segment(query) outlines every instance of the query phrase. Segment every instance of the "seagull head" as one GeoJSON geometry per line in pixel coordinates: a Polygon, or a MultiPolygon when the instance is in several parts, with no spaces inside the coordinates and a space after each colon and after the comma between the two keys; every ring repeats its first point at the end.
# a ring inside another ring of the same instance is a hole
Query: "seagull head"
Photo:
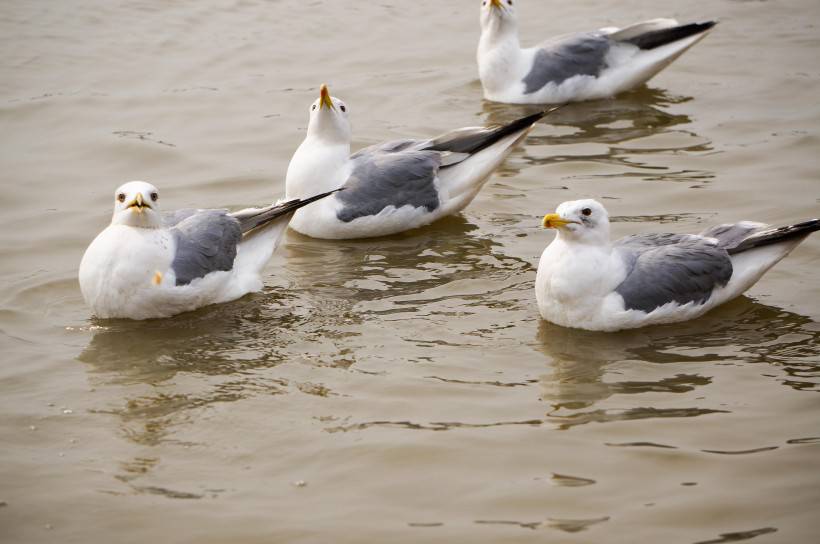
{"type": "Polygon", "coordinates": [[[482,0],[481,7],[481,25],[483,30],[500,30],[508,28],[513,29],[516,27],[517,19],[515,0],[482,0]]]}
{"type": "Polygon", "coordinates": [[[318,138],[328,142],[349,145],[352,135],[350,122],[348,116],[348,109],[346,104],[340,100],[331,96],[327,85],[323,84],[320,89],[320,97],[310,106],[310,119],[308,127],[308,136],[318,138]]]}
{"type": "Polygon", "coordinates": [[[120,186],[115,193],[114,209],[112,223],[122,225],[144,228],[158,228],[163,225],[159,211],[158,201],[159,197],[157,188],[150,184],[142,181],[133,181],[120,186]]]}
{"type": "Polygon", "coordinates": [[[544,228],[557,229],[558,237],[569,241],[597,245],[607,245],[610,241],[609,217],[605,208],[597,201],[590,199],[582,200],[563,202],[554,213],[545,215],[542,222],[544,228]]]}

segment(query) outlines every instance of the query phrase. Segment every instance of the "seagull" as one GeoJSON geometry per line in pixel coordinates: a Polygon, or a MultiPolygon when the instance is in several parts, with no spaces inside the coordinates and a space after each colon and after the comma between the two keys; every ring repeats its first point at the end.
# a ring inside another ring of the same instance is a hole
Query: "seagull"
{"type": "Polygon", "coordinates": [[[614,331],[656,324],[679,322],[699,317],[715,307],[740,295],[752,286],[773,266],[786,256],[811,233],[820,229],[820,218],[780,228],[748,221],[711,227],[700,234],[637,234],[611,243],[608,213],[596,200],[579,200],[562,203],[555,212],[544,216],[542,226],[557,230],[557,236],[544,251],[539,262],[535,289],[539,312],[544,319],[561,326],[599,331],[614,331]]]}
{"type": "Polygon", "coordinates": [[[343,188],[341,192],[296,212],[290,228],[311,237],[329,239],[349,239],[385,236],[424,226],[445,216],[458,213],[472,201],[490,175],[504,160],[516,144],[524,139],[535,123],[550,111],[540,112],[502,126],[461,128],[427,140],[404,139],[373,145],[350,155],[351,135],[348,106],[342,101],[331,96],[326,85],[322,85],[319,98],[311,105],[307,136],[291,159],[286,176],[286,198],[303,198],[309,194],[343,188]]]}
{"type": "Polygon", "coordinates": [[[551,39],[532,48],[521,49],[518,36],[517,4],[510,0],[482,0],[481,21],[482,32],[477,51],[478,66],[485,98],[490,101],[521,104],[561,103],[610,97],[645,83],[704,37],[718,23],[710,21],[682,25],[673,19],[656,19],[637,23],[622,29],[611,27],[589,32],[564,35],[551,39]]]}
{"type": "Polygon", "coordinates": [[[156,187],[143,181],[131,181],[116,190],[112,222],[92,242],[83,256],[79,270],[79,282],[84,299],[98,318],[123,318],[137,320],[168,317],[204,306],[234,300],[262,287],[261,272],[273,253],[295,210],[325,197],[329,192],[301,200],[291,200],[264,208],[252,208],[232,213],[216,209],[185,209],[162,214],[159,205],[159,193],[156,187]]]}

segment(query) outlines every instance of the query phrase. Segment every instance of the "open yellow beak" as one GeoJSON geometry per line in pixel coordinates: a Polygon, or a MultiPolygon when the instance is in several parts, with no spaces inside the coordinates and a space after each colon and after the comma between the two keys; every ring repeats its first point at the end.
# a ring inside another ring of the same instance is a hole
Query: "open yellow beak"
{"type": "Polygon", "coordinates": [[[320,109],[326,107],[331,110],[335,110],[327,85],[323,84],[320,90],[320,103],[319,105],[320,109]]]}
{"type": "Polygon", "coordinates": [[[142,213],[145,206],[142,194],[138,192],[135,198],[129,205],[128,208],[134,208],[138,213],[142,213]]]}
{"type": "Polygon", "coordinates": [[[555,229],[563,227],[568,224],[575,223],[574,221],[569,221],[562,218],[555,213],[545,215],[542,221],[542,227],[547,228],[555,229]]]}

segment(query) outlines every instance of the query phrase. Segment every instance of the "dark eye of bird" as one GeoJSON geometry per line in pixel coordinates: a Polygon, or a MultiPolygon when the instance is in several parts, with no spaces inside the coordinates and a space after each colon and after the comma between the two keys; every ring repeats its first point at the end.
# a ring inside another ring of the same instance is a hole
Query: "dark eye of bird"
{"type": "Polygon", "coordinates": [[[340,108],[342,112],[346,112],[346,106],[342,105],[341,104],[340,108]]]}
{"type": "Polygon", "coordinates": [[[582,214],[585,216],[589,216],[592,214],[592,210],[589,208],[585,208],[582,210],[582,214]]]}
{"type": "Polygon", "coordinates": [[[126,195],[123,193],[121,193],[117,195],[117,200],[120,202],[124,202],[126,198],[126,195]]]}
{"type": "Polygon", "coordinates": [[[156,192],[152,192],[150,196],[152,201],[157,201],[158,199],[158,195],[156,192]]]}
{"type": "Polygon", "coordinates": [[[315,111],[317,106],[314,104],[311,109],[315,111]]]}

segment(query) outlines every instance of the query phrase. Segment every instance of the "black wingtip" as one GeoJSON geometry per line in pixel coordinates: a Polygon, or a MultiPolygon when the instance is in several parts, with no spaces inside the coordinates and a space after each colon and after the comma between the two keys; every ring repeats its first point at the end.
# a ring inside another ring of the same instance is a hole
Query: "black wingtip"
{"type": "Polygon", "coordinates": [[[493,133],[492,138],[488,140],[482,148],[488,147],[494,143],[508,136],[529,128],[548,115],[564,107],[567,104],[561,104],[518,119],[511,122],[505,125],[498,125],[493,133]]]}
{"type": "Polygon", "coordinates": [[[623,41],[632,44],[643,50],[649,50],[693,36],[704,33],[717,25],[718,21],[713,20],[703,22],[686,24],[670,28],[661,29],[648,32],[623,41]]]}
{"type": "MultiPolygon", "coordinates": [[[[343,190],[344,186],[324,193],[318,194],[312,197],[305,199],[297,199],[289,201],[291,203],[297,203],[297,209],[306,205],[322,199],[335,193],[343,190]]],[[[282,205],[288,204],[287,202],[282,205]]]]}
{"type": "Polygon", "coordinates": [[[820,231],[820,219],[813,219],[792,225],[777,227],[752,234],[733,248],[728,249],[729,254],[732,255],[755,248],[799,238],[803,238],[816,231],[820,231]]]}
{"type": "Polygon", "coordinates": [[[292,213],[305,206],[315,202],[342,190],[342,187],[304,199],[294,199],[262,209],[251,215],[245,215],[238,217],[243,234],[247,234],[285,215],[292,213]]]}
{"type": "Polygon", "coordinates": [[[506,125],[500,125],[497,127],[506,134],[510,134],[522,129],[532,126],[542,119],[562,109],[568,105],[568,103],[562,103],[530,115],[518,119],[506,125]]]}

